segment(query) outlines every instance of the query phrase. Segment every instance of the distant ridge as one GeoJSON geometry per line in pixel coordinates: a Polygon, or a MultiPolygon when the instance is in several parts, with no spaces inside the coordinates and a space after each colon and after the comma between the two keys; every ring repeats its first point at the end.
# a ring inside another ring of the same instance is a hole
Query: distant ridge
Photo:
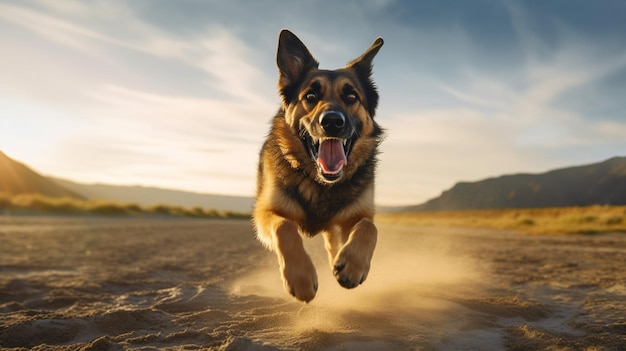
{"type": "Polygon", "coordinates": [[[124,186],[100,184],[84,184],[57,178],[51,178],[56,182],[63,187],[81,194],[90,199],[104,200],[127,203],[134,203],[147,206],[162,204],[174,205],[188,207],[199,206],[205,208],[221,210],[226,210],[247,213],[251,212],[253,204],[253,197],[245,197],[207,194],[140,186],[124,186]]]}
{"type": "Polygon", "coordinates": [[[459,182],[450,189],[445,191],[438,197],[416,206],[412,206],[405,209],[411,211],[435,211],[481,209],[526,208],[557,207],[603,205],[626,205],[626,157],[614,157],[603,162],[580,166],[559,169],[540,174],[523,174],[507,175],[475,182],[459,182]]]}
{"type": "Polygon", "coordinates": [[[253,197],[246,197],[206,194],[138,186],[121,186],[101,184],[84,184],[62,179],[43,176],[22,163],[12,159],[0,151],[0,194],[4,193],[10,196],[22,194],[38,194],[54,198],[66,197],[87,200],[100,200],[124,203],[132,203],[143,206],[160,205],[172,205],[186,207],[201,207],[207,209],[245,213],[251,212],[253,204],[253,197]]]}
{"type": "Polygon", "coordinates": [[[9,195],[30,194],[37,193],[49,197],[57,198],[64,197],[83,199],[84,197],[77,193],[63,187],[50,179],[39,174],[20,162],[14,160],[0,151],[0,193],[4,193],[9,195]]]}

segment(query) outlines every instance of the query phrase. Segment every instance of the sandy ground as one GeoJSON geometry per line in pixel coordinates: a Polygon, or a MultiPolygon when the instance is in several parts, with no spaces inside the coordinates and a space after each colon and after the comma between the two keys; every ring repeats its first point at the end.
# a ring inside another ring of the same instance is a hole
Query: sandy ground
{"type": "Polygon", "coordinates": [[[68,349],[91,350],[154,349],[287,350],[626,350],[626,234],[551,236],[530,236],[511,232],[465,229],[415,227],[381,223],[379,243],[368,280],[355,290],[344,290],[334,281],[319,237],[306,242],[317,266],[320,286],[317,297],[308,305],[296,302],[282,290],[275,258],[255,241],[248,221],[8,217],[0,217],[0,348],[47,350],[68,349]]]}

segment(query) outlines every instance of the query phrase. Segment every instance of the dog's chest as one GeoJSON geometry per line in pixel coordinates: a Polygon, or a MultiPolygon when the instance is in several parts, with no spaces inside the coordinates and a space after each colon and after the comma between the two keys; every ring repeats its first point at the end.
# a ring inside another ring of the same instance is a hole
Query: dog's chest
{"type": "Polygon", "coordinates": [[[358,200],[365,189],[367,174],[358,174],[357,177],[353,177],[349,183],[336,184],[332,186],[326,186],[308,179],[297,184],[293,184],[285,188],[287,195],[298,203],[304,211],[305,215],[304,223],[301,223],[302,228],[308,235],[312,236],[318,233],[323,229],[328,227],[333,218],[343,210],[347,208],[353,203],[358,200]]]}

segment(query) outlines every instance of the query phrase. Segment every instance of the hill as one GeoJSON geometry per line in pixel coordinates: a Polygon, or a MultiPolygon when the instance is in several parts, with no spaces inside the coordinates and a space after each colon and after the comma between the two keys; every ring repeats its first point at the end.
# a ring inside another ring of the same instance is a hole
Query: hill
{"type": "Polygon", "coordinates": [[[523,174],[507,175],[495,178],[491,178],[475,182],[459,182],[436,198],[430,200],[420,205],[409,207],[404,210],[425,211],[443,211],[479,209],[528,208],[559,207],[601,205],[626,205],[626,157],[614,157],[603,162],[587,165],[559,169],[539,174],[523,174]]]}
{"type": "Polygon", "coordinates": [[[85,198],[78,193],[65,188],[57,183],[46,177],[41,175],[25,165],[12,159],[0,151],[0,193],[4,193],[10,195],[37,193],[49,197],[56,198],[65,197],[82,199],[85,198]]]}
{"type": "Polygon", "coordinates": [[[245,213],[251,212],[253,204],[253,197],[246,197],[206,194],[140,186],[123,186],[100,184],[84,184],[57,178],[51,178],[56,182],[63,187],[81,194],[87,198],[94,199],[126,203],[134,203],[147,206],[162,204],[174,205],[188,207],[198,206],[211,209],[233,211],[245,213]]]}
{"type": "Polygon", "coordinates": [[[132,203],[143,206],[164,205],[188,207],[199,207],[221,211],[229,211],[245,213],[251,212],[253,204],[253,197],[243,197],[207,194],[138,186],[121,186],[101,184],[84,184],[57,178],[43,176],[22,163],[12,159],[0,151],[0,194],[4,193],[10,196],[22,194],[38,194],[52,198],[60,198],[64,197],[85,200],[100,200],[121,203],[132,203]]]}

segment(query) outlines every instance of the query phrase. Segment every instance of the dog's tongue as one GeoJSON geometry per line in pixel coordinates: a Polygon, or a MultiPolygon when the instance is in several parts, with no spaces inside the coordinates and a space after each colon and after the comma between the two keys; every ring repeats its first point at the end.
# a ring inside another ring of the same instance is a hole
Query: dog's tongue
{"type": "Polygon", "coordinates": [[[320,142],[317,161],[325,174],[335,174],[339,173],[347,162],[346,156],[343,148],[342,141],[338,139],[327,139],[320,142]]]}

